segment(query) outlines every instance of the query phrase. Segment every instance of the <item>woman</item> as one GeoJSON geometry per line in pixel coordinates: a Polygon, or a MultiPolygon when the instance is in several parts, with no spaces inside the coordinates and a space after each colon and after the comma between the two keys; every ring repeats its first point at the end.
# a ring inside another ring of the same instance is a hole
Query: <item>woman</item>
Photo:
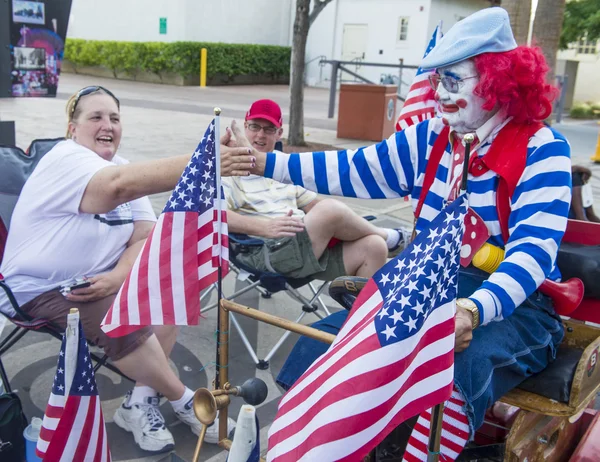
{"type": "MultiPolygon", "coordinates": [[[[13,214],[1,270],[23,311],[31,316],[49,319],[64,328],[70,307],[78,307],[87,339],[101,347],[122,372],[136,381],[135,387],[129,392],[114,416],[115,423],[133,434],[135,441],[142,449],[152,452],[168,451],[174,447],[174,441],[159,410],[159,392],[170,401],[178,418],[189,426],[195,434],[199,434],[201,427],[192,410],[193,392],[180,381],[169,366],[168,359],[176,339],[178,329],[174,326],[145,327],[124,337],[111,339],[101,331],[100,324],[132,266],[156,219],[147,195],[173,190],[191,156],[185,155],[131,165],[117,154],[122,132],[119,100],[108,90],[98,85],[84,88],[71,97],[67,104],[68,127],[67,140],[60,142],[42,158],[23,188],[13,214]],[[63,295],[57,287],[71,283],[76,278],[86,278],[90,285],[63,295]]],[[[207,442],[217,443],[218,425],[212,425],[207,432],[207,442]]],[[[0,300],[0,309],[9,309],[7,300],[0,300]]]]}

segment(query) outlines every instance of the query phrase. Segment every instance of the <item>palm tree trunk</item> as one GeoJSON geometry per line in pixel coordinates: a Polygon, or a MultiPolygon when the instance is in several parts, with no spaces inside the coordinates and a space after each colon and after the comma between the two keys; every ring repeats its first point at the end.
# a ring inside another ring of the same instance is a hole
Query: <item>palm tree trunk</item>
{"type": "Polygon", "coordinates": [[[291,62],[290,93],[290,114],[288,143],[292,145],[305,145],[304,134],[303,108],[305,59],[306,44],[309,28],[309,16],[310,0],[296,0],[296,12],[294,24],[291,62]]]}
{"type": "Polygon", "coordinates": [[[540,47],[550,68],[548,75],[548,81],[554,84],[554,79],[556,63],[556,58],[559,44],[560,34],[562,27],[565,5],[565,0],[538,0],[533,29],[533,44],[540,47]]]}
{"type": "Polygon", "coordinates": [[[531,16],[531,0],[502,0],[502,6],[508,13],[510,18],[510,22],[516,42],[520,45],[526,44],[527,42],[531,16]]]}

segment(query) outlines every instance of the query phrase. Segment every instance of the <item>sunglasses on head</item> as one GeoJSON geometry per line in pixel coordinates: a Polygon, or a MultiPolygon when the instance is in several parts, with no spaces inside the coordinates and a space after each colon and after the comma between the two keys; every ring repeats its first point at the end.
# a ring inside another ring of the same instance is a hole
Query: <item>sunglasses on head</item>
{"type": "Polygon", "coordinates": [[[116,103],[118,108],[120,109],[120,103],[117,97],[110,91],[104,87],[100,86],[89,86],[82,89],[78,92],[72,107],[71,112],[71,117],[75,111],[80,99],[84,96],[89,95],[100,90],[104,92],[113,98],[116,103]]]}

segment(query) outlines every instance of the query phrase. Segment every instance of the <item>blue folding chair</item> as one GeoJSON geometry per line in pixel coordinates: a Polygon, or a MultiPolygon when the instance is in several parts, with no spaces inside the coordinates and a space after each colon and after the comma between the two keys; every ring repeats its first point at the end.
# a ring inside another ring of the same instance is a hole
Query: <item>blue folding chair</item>
{"type": "MultiPolygon", "coordinates": [[[[314,314],[321,319],[331,314],[321,297],[324,291],[329,286],[329,281],[324,281],[318,288],[315,283],[315,279],[310,277],[294,279],[274,272],[261,272],[242,263],[238,260],[238,255],[246,252],[252,247],[261,247],[265,244],[261,239],[253,238],[243,234],[229,233],[229,249],[230,269],[237,275],[247,276],[244,280],[248,285],[228,296],[224,295],[223,298],[231,301],[252,290],[257,290],[263,298],[270,298],[272,294],[282,291],[301,304],[301,312],[295,320],[298,324],[309,313],[314,314]],[[298,289],[308,286],[312,294],[311,298],[305,297],[298,289]]],[[[269,368],[269,362],[292,332],[286,331],[263,359],[259,359],[257,352],[253,348],[234,314],[230,312],[229,316],[245,347],[255,363],[257,368],[263,370],[269,368]]],[[[201,303],[209,297],[216,288],[215,283],[201,295],[201,303]]],[[[203,308],[202,313],[214,308],[218,305],[214,303],[203,308]]]]}

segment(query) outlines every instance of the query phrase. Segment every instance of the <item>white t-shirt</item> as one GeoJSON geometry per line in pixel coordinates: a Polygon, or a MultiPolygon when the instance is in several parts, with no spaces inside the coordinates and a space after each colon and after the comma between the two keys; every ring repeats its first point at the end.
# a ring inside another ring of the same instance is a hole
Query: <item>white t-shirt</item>
{"type": "MultiPolygon", "coordinates": [[[[145,197],[121,205],[106,214],[79,213],[80,203],[88,183],[95,173],[103,168],[128,163],[125,159],[115,156],[111,162],[104,160],[95,153],[71,140],[67,140],[59,143],[41,159],[24,186],[12,215],[1,271],[20,305],[77,277],[91,277],[110,270],[115,266],[133,233],[134,221],[156,221],[149,198],[145,197]]],[[[0,295],[0,310],[13,314],[6,296],[0,295]]]]}

